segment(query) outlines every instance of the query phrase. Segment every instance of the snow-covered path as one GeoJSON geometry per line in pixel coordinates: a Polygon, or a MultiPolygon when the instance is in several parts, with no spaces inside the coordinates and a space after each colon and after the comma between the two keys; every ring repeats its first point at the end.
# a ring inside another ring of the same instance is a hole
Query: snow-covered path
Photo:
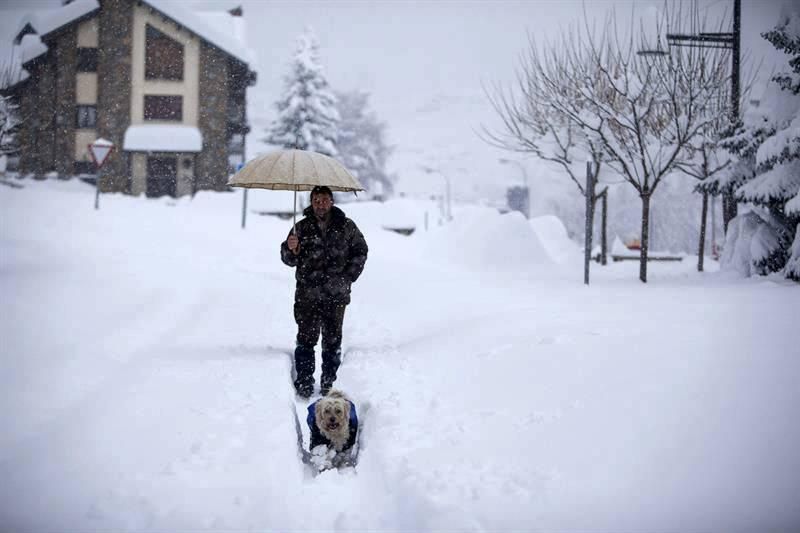
{"type": "MultiPolygon", "coordinates": [[[[308,480],[297,457],[287,350],[293,346],[292,271],[279,262],[277,250],[288,224],[268,217],[250,217],[246,232],[238,228],[239,195],[203,195],[174,202],[112,196],[94,213],[90,188],[77,183],[27,183],[25,190],[0,189],[0,288],[4,301],[0,332],[3,343],[0,376],[0,529],[19,531],[72,530],[435,530],[760,530],[800,525],[799,336],[791,311],[800,299],[798,287],[766,280],[745,281],[692,273],[690,265],[653,265],[650,286],[639,286],[632,263],[594,269],[595,283],[589,290],[580,284],[580,264],[563,266],[507,248],[491,255],[494,245],[474,230],[468,240],[448,230],[407,238],[383,231],[366,216],[357,219],[370,242],[370,258],[345,320],[345,360],[336,383],[355,399],[371,405],[358,474],[330,472],[308,480]],[[485,269],[474,260],[486,251],[485,269]]],[[[489,226],[527,246],[526,237],[512,218],[498,217],[489,226]]]]}

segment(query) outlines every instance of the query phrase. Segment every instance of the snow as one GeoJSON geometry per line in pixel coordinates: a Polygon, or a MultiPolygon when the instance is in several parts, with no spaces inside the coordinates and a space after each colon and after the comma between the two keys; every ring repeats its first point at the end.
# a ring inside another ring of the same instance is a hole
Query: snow
{"type": "Polygon", "coordinates": [[[737,189],[737,193],[748,200],[766,202],[773,199],[791,199],[800,192],[800,159],[795,159],[782,164],[778,164],[773,168],[757,175],[737,189]]]}
{"type": "Polygon", "coordinates": [[[785,213],[792,215],[800,215],[800,191],[793,198],[786,202],[785,207],[785,213]]]}
{"type": "Polygon", "coordinates": [[[18,47],[19,49],[20,64],[24,64],[33,59],[47,52],[48,48],[41,40],[40,36],[33,34],[26,34],[22,39],[18,47]]]}
{"type": "Polygon", "coordinates": [[[779,247],[779,239],[774,229],[755,211],[749,211],[740,214],[729,223],[729,230],[727,234],[723,254],[721,260],[721,269],[733,271],[743,276],[749,276],[760,273],[755,264],[765,259],[779,247]]]}
{"type": "Polygon", "coordinates": [[[75,0],[70,3],[54,9],[33,12],[23,17],[19,22],[17,33],[23,30],[26,25],[30,24],[39,36],[43,37],[76,20],[87,15],[100,8],[100,6],[97,0],[75,0]]]}
{"type": "Polygon", "coordinates": [[[170,124],[136,124],[128,127],[124,136],[123,149],[129,151],[185,152],[201,152],[203,144],[202,135],[198,128],[186,125],[170,124]]]}
{"type": "Polygon", "coordinates": [[[796,227],[793,243],[789,251],[789,259],[785,267],[785,274],[795,280],[800,280],[800,223],[798,223],[796,227]]]}
{"type": "Polygon", "coordinates": [[[574,260],[581,252],[579,245],[569,239],[566,228],[562,222],[558,217],[551,215],[546,215],[532,218],[530,224],[539,240],[547,252],[549,257],[553,259],[556,263],[562,264],[570,260],[574,260]]]}
{"type": "MultiPolygon", "coordinates": [[[[225,23],[221,22],[218,17],[209,17],[207,13],[199,13],[187,7],[185,2],[177,0],[144,0],[144,3],[152,7],[219,48],[245,63],[252,64],[256,58],[254,52],[249,48],[240,39],[244,34],[238,22],[232,21],[225,23]]],[[[237,17],[228,16],[233,19],[237,17]]]]}
{"type": "Polygon", "coordinates": [[[796,309],[800,287],[779,277],[741,279],[722,273],[696,273],[694,261],[650,264],[649,284],[638,283],[635,261],[593,267],[591,287],[583,286],[581,261],[555,264],[525,218],[464,205],[455,205],[453,221],[406,237],[380,229],[393,204],[339,205],[358,222],[370,245],[370,256],[345,320],[344,357],[337,384],[359,404],[371,404],[357,473],[328,472],[306,479],[297,452],[287,351],[293,347],[293,271],[280,262],[277,250],[291,223],[272,217],[249,217],[246,230],[240,228],[242,192],[156,200],[104,193],[96,212],[93,188],[76,180],[23,181],[24,189],[0,187],[0,292],[3,296],[0,432],[0,523],[10,531],[338,530],[791,531],[800,526],[800,390],[796,309]]]}
{"type": "Polygon", "coordinates": [[[792,121],[781,130],[774,135],[766,139],[757,150],[756,164],[772,163],[783,155],[794,154],[800,153],[800,112],[798,112],[798,103],[800,99],[795,96],[795,109],[791,111],[789,116],[796,115],[792,121]]]}

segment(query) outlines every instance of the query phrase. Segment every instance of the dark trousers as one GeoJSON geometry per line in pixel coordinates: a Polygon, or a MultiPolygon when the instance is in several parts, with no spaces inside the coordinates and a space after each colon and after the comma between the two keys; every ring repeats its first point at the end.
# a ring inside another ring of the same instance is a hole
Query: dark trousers
{"type": "Polygon", "coordinates": [[[336,378],[336,373],[341,362],[342,328],[346,304],[340,303],[314,302],[295,302],[294,309],[295,320],[298,326],[297,341],[297,348],[295,352],[295,365],[298,381],[313,380],[313,376],[315,364],[314,357],[314,349],[321,332],[322,336],[322,375],[323,381],[333,382],[336,378]]]}

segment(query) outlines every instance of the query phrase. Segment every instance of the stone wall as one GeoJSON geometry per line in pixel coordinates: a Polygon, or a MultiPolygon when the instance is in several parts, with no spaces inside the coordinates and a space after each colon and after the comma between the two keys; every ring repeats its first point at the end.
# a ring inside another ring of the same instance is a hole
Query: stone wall
{"type": "Polygon", "coordinates": [[[98,135],[113,142],[116,147],[101,171],[100,185],[101,191],[128,191],[130,174],[129,155],[123,149],[124,134],[130,122],[131,92],[131,56],[133,13],[133,0],[103,0],[99,18],[98,85],[98,112],[97,125],[98,135]]]}
{"type": "Polygon", "coordinates": [[[227,135],[226,131],[227,121],[228,89],[228,61],[227,56],[214,47],[203,41],[201,45],[200,65],[199,127],[203,136],[203,151],[198,155],[195,166],[196,189],[226,190],[228,176],[227,135]]]}
{"type": "Polygon", "coordinates": [[[54,53],[55,69],[55,85],[54,105],[56,114],[54,123],[55,153],[55,169],[60,176],[70,176],[73,172],[76,120],[76,82],[77,60],[77,27],[73,25],[67,29],[56,38],[54,53]]]}
{"type": "Polygon", "coordinates": [[[72,175],[75,127],[75,103],[76,33],[75,28],[69,28],[47,41],[48,51],[27,66],[30,76],[20,93],[20,109],[23,122],[20,129],[20,140],[21,146],[20,169],[23,174],[32,174],[42,178],[46,173],[54,171],[63,176],[72,175]]]}
{"type": "Polygon", "coordinates": [[[17,89],[20,117],[22,121],[19,130],[19,143],[21,148],[20,153],[19,169],[22,175],[42,173],[41,158],[41,134],[43,130],[42,116],[39,112],[39,99],[40,81],[44,64],[34,64],[27,67],[30,76],[17,89]]]}

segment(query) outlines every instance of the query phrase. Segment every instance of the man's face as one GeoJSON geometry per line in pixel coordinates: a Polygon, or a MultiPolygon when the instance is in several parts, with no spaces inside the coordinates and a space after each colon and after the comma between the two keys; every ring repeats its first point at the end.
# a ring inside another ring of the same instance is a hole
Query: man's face
{"type": "Polygon", "coordinates": [[[312,196],[312,207],[315,214],[318,218],[324,218],[330,211],[333,204],[332,196],[324,193],[318,193],[312,196]]]}

